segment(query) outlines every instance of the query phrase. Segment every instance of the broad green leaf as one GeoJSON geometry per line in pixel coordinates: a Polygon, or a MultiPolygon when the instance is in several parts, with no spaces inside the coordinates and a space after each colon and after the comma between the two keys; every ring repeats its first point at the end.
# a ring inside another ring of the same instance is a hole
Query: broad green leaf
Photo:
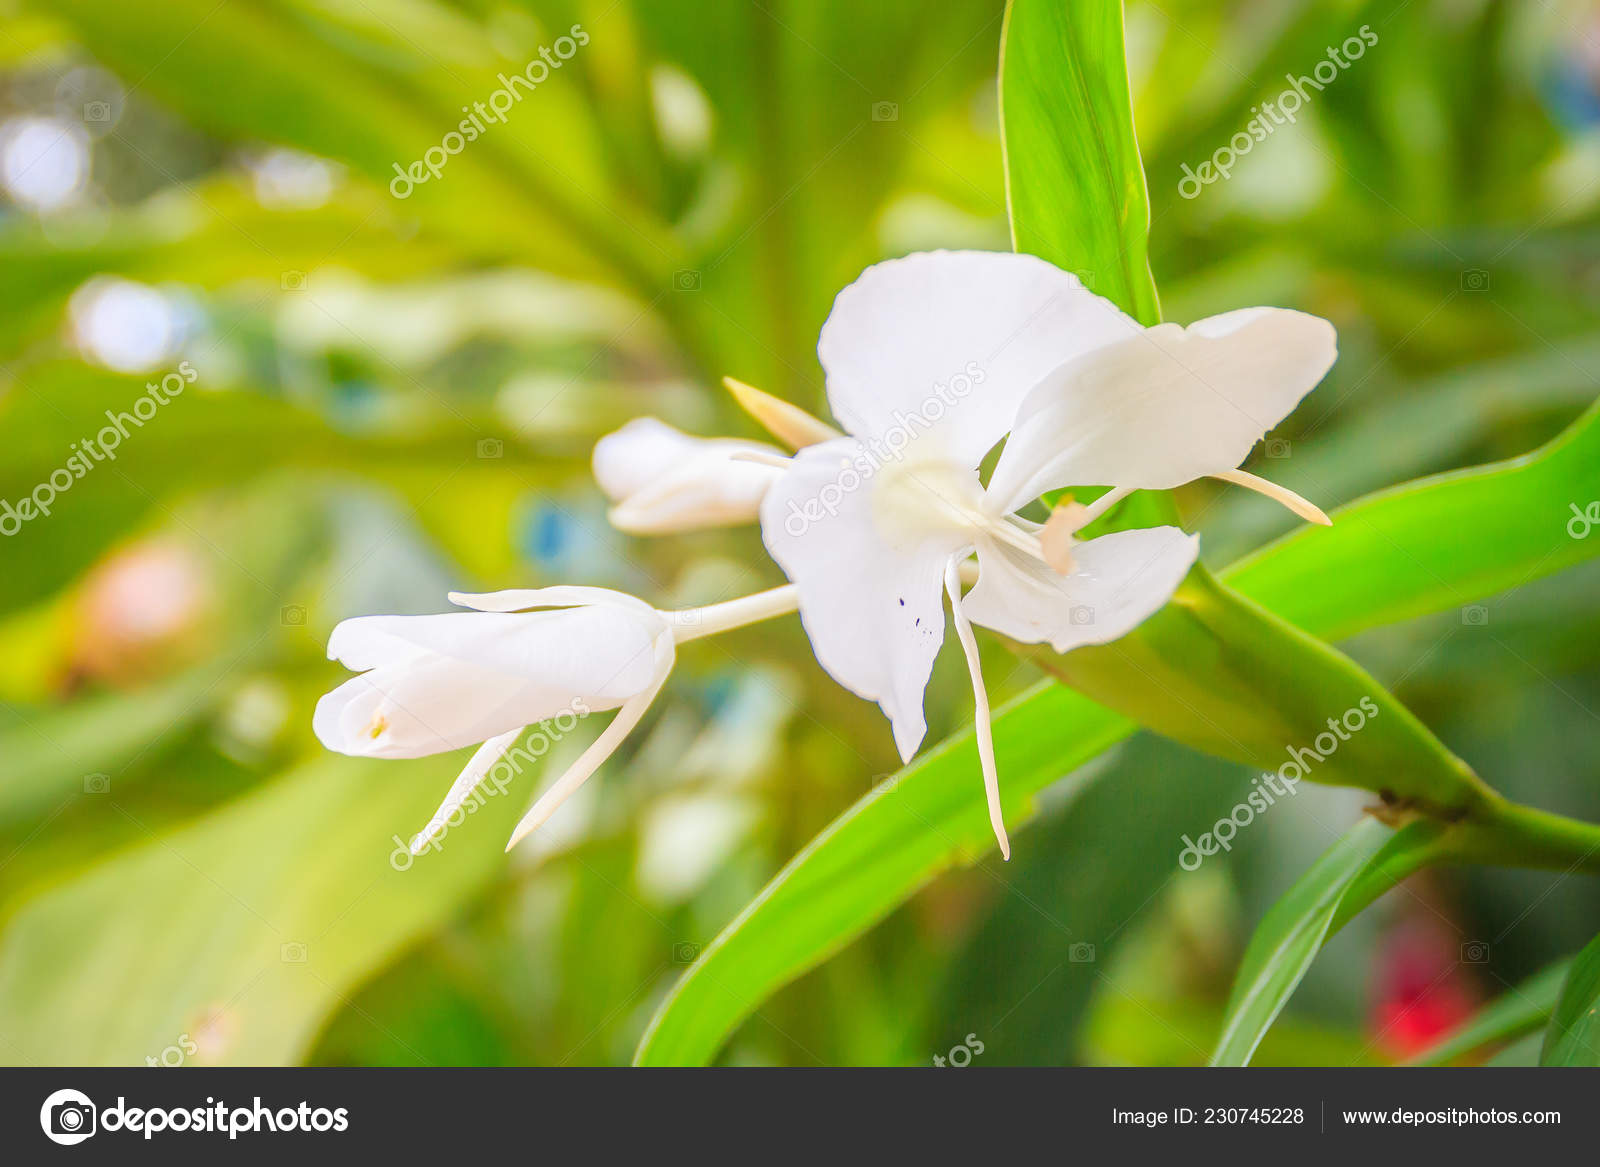
{"type": "Polygon", "coordinates": [[[1410,1060],[1408,1064],[1422,1066],[1440,1066],[1449,1064],[1491,1047],[1503,1045],[1540,1029],[1548,1022],[1555,1008],[1571,964],[1571,960],[1561,960],[1550,965],[1491,1002],[1446,1037],[1410,1060]]]}
{"type": "Polygon", "coordinates": [[[1191,573],[1162,611],[1116,642],[1059,655],[1035,651],[1036,662],[1080,692],[1151,729],[1199,750],[1273,772],[1293,765],[1301,779],[1373,790],[1386,800],[1449,815],[1477,812],[1493,801],[1492,792],[1389,692],[1349,658],[1198,570],[1191,573]]]}
{"type": "Polygon", "coordinates": [[[1600,937],[1596,937],[1572,960],[1547,1030],[1540,1056],[1540,1064],[1551,1066],[1600,1066],[1600,937]]]}
{"type": "Polygon", "coordinates": [[[1148,325],[1159,322],[1161,312],[1147,257],[1149,205],[1134,127],[1124,55],[1122,2],[1115,0],[1011,0],[1002,37],[1000,91],[1007,188],[1015,248],[1078,273],[1087,285],[1148,325]]]}
{"type": "Polygon", "coordinates": [[[23,906],[0,938],[0,1029],[8,1038],[7,1057],[28,1064],[141,1064],[188,1035],[201,1044],[200,1064],[292,1064],[310,1044],[326,1016],[363,980],[448,916],[503,864],[499,845],[521,805],[514,797],[495,797],[446,835],[440,852],[418,858],[403,872],[390,865],[396,823],[406,835],[426,821],[454,771],[450,761],[366,763],[332,757],[312,763],[181,829],[117,854],[23,906]]]}
{"type": "Polygon", "coordinates": [[[1435,857],[1444,827],[1423,819],[1394,832],[1374,820],[1366,820],[1350,831],[1316,862],[1269,912],[1258,927],[1243,958],[1225,1016],[1223,1029],[1209,1064],[1216,1066],[1244,1066],[1306,973],[1328,934],[1336,925],[1435,857]]]}
{"type": "MultiPolygon", "coordinates": [[[[871,792],[811,841],[708,947],[675,986],[641,1041],[638,1062],[659,1065],[702,1063],[711,1058],[733,1026],[756,1009],[773,990],[831,955],[940,872],[993,851],[993,841],[978,785],[978,757],[972,732],[946,740],[871,792]]],[[[994,721],[996,760],[1002,774],[1001,795],[1009,823],[1024,821],[1032,795],[1131,733],[1135,725],[1050,681],[999,710],[994,721]]]]}
{"type": "Polygon", "coordinates": [[[1587,520],[1600,496],[1600,406],[1599,402],[1549,444],[1519,458],[1429,477],[1368,496],[1333,513],[1333,527],[1306,527],[1246,558],[1223,574],[1229,583],[1292,623],[1331,639],[1342,639],[1359,630],[1457,606],[1522,585],[1593,557],[1600,548],[1600,528],[1587,520]]]}

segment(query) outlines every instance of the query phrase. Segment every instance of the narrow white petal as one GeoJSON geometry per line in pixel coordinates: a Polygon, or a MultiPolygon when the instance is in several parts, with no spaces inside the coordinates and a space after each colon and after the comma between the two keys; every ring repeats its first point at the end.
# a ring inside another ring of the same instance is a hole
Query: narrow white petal
{"type": "Polygon", "coordinates": [[[1084,353],[1141,332],[1140,326],[1107,300],[1092,293],[1074,276],[1036,257],[1006,252],[941,251],[915,254],[875,265],[840,292],[820,335],[818,350],[832,412],[852,435],[869,443],[893,441],[896,434],[940,431],[953,457],[973,468],[1010,428],[1023,396],[1051,370],[1084,353]]]}
{"type": "Polygon", "coordinates": [[[542,793],[533,806],[516,826],[506,846],[507,851],[546,822],[572,794],[598,770],[642,719],[670,672],[673,654],[670,635],[657,648],[657,678],[654,684],[622,705],[609,725],[567,771],[542,793]]]}
{"type": "Polygon", "coordinates": [[[962,609],[960,565],[953,557],[947,564],[945,581],[952,608],[952,616],[957,636],[966,657],[974,693],[975,709],[975,729],[991,825],[1004,859],[1009,861],[1010,847],[1003,819],[993,747],[990,710],[977,646],[971,625],[962,609]]]}
{"type": "Polygon", "coordinates": [[[1075,544],[1072,550],[1073,572],[1063,575],[1007,544],[984,538],[978,540],[979,582],[964,598],[965,613],[972,621],[1025,643],[1048,643],[1057,652],[1117,640],[1165,605],[1198,556],[1198,539],[1172,526],[1118,532],[1075,544]]]}
{"type": "Polygon", "coordinates": [[[409,846],[412,855],[420,854],[427,844],[444,830],[448,819],[463,803],[524,730],[523,726],[488,740],[479,747],[449,790],[442,803],[421,832],[413,838],[409,846]]]}
{"type": "Polygon", "coordinates": [[[1203,320],[1186,329],[1165,323],[1052,370],[1024,399],[988,490],[997,503],[1012,511],[1048,489],[1070,485],[1165,489],[1237,467],[1264,434],[1277,425],[1324,376],[1337,356],[1335,329],[1325,320],[1290,310],[1257,307],[1203,320]]]}

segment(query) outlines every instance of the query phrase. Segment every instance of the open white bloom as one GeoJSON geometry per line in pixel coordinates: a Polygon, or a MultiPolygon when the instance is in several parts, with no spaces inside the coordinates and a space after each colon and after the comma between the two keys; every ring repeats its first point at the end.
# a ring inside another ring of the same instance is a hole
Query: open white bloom
{"type": "Polygon", "coordinates": [[[1222,476],[1264,489],[1315,518],[1315,507],[1236,470],[1253,445],[1321,379],[1336,356],[1331,325],[1299,312],[1261,308],[1225,314],[1184,329],[1171,324],[1145,328],[1069,274],[1038,258],[1012,253],[934,252],[875,265],[840,293],[818,341],[829,403],[849,434],[802,448],[764,498],[760,518],[766,546],[797,587],[802,620],[821,664],[841,684],[884,708],[903,759],[909,761],[926,734],[922,697],[945,630],[942,593],[948,593],[976,695],[979,746],[992,825],[1007,856],[985,695],[969,621],[1059,651],[1117,640],[1164,605],[1197,557],[1197,539],[1173,527],[1124,531],[1081,542],[1071,536],[1134,489],[1171,487],[1204,475],[1222,476]],[[1062,507],[1043,529],[1013,513],[1045,490],[1068,486],[1114,488],[1091,505],[1062,507]],[[1009,431],[1009,439],[986,488],[978,465],[1009,431]],[[959,564],[976,551],[978,584],[963,598],[959,564]]]}
{"type": "Polygon", "coordinates": [[[637,534],[662,534],[755,521],[760,501],[778,473],[771,465],[750,459],[782,454],[775,446],[729,438],[706,439],[688,435],[657,419],[642,416],[603,438],[595,446],[592,465],[596,481],[615,505],[608,516],[618,529],[637,534]]]}
{"type": "MultiPolygon", "coordinates": [[[[328,656],[362,672],[320,699],[314,715],[314,731],[327,748],[350,755],[386,758],[420,757],[481,743],[432,821],[435,827],[462,803],[528,725],[561,716],[619,709],[618,714],[590,748],[546,791],[515,830],[510,846],[541,823],[610,755],[641,718],[674,665],[675,643],[671,618],[630,595],[600,588],[555,587],[478,595],[450,594],[451,601],[475,611],[423,616],[368,616],[342,621],[330,636],[328,656]]],[[[419,835],[413,852],[428,840],[419,835]]]]}

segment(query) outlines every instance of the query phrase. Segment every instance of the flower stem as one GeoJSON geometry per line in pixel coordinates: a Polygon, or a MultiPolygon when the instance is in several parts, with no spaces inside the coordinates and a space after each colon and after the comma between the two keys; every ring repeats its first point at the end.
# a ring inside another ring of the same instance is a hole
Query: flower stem
{"type": "Polygon", "coordinates": [[[1466,828],[1453,849],[1460,858],[1470,861],[1499,865],[1573,870],[1600,871],[1600,826],[1515,803],[1496,797],[1485,812],[1461,824],[1466,828]]]}
{"type": "Polygon", "coordinates": [[[798,590],[794,584],[789,584],[725,602],[702,607],[672,610],[666,613],[673,626],[675,640],[680,643],[713,635],[794,612],[798,606],[798,590]]]}

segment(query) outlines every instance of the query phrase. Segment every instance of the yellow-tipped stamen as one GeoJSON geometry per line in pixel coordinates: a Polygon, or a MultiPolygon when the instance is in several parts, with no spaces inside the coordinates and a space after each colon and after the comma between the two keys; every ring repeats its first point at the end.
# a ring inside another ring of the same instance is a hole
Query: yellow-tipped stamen
{"type": "Polygon", "coordinates": [[[1209,476],[1254,491],[1279,503],[1303,519],[1324,526],[1332,526],[1332,520],[1324,511],[1292,490],[1242,470],[1237,469],[1209,476]]]}
{"type": "Polygon", "coordinates": [[[996,765],[994,756],[989,704],[983,679],[976,641],[971,626],[961,607],[961,567],[953,558],[947,563],[945,575],[946,589],[950,597],[954,622],[958,638],[967,660],[973,688],[975,704],[975,729],[991,825],[1004,859],[1009,861],[1010,847],[1001,809],[996,765]]]}
{"type": "Polygon", "coordinates": [[[724,377],[723,382],[740,406],[773,435],[792,448],[797,449],[844,436],[840,431],[794,405],[731,377],[724,377]]]}
{"type": "Polygon", "coordinates": [[[376,740],[387,728],[389,723],[381,712],[376,712],[363,732],[367,734],[371,739],[376,740]]]}

